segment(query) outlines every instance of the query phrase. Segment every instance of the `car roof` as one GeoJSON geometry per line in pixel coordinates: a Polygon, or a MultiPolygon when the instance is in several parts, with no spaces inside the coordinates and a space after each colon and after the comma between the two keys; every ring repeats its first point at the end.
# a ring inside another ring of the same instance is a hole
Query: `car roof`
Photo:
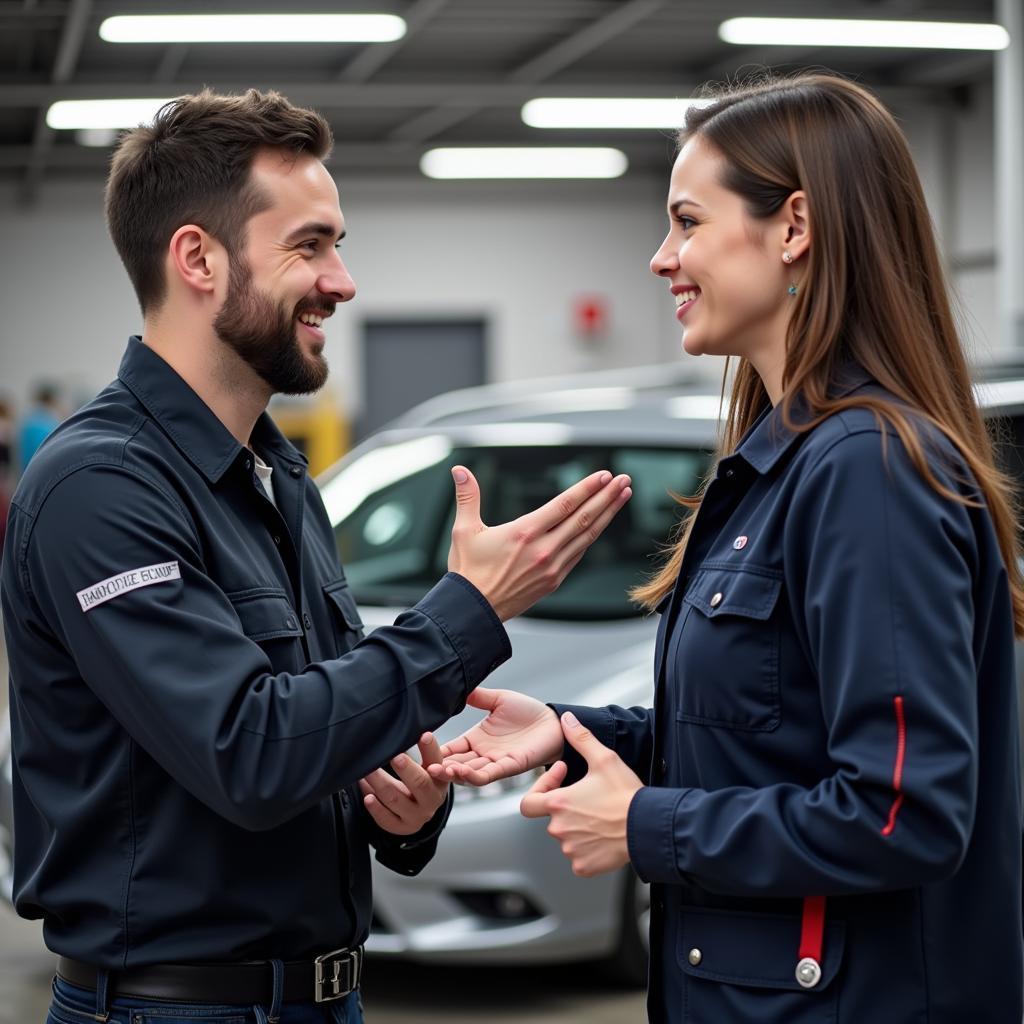
{"type": "MultiPolygon", "coordinates": [[[[440,433],[454,446],[634,444],[715,449],[721,425],[720,413],[727,411],[720,384],[678,362],[626,369],[596,371],[488,385],[454,391],[424,401],[361,443],[341,461],[345,465],[369,449],[440,433]]],[[[1008,363],[992,363],[974,371],[976,397],[986,416],[996,417],[1024,413],[1024,366],[1008,363]]],[[[325,479],[334,475],[333,468],[325,473],[325,479]]]]}

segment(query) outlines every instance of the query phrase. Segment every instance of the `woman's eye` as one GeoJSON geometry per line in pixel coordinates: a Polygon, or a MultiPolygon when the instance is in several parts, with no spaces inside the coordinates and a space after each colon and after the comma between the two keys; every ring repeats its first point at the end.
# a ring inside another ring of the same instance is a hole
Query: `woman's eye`
{"type": "Polygon", "coordinates": [[[691,227],[696,226],[696,221],[688,217],[683,216],[677,218],[677,222],[681,225],[684,231],[690,230],[691,227]]]}

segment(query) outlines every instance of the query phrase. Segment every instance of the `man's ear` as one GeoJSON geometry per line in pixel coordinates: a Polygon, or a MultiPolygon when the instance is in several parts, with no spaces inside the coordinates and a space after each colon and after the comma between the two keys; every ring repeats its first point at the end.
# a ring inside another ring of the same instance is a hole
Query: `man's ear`
{"type": "Polygon", "coordinates": [[[792,193],[784,203],[779,212],[782,230],[781,249],[790,253],[794,263],[809,250],[811,243],[811,228],[809,218],[809,209],[805,192],[799,190],[792,193]]]}
{"type": "Polygon", "coordinates": [[[168,272],[173,274],[188,287],[202,293],[211,293],[215,291],[220,280],[226,276],[228,268],[227,256],[223,246],[203,229],[192,223],[178,228],[172,237],[168,249],[168,272]]]}

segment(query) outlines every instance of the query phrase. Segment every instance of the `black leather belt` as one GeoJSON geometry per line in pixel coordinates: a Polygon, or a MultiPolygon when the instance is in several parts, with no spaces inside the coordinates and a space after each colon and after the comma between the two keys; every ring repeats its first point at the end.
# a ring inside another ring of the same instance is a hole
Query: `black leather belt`
{"type": "MultiPolygon", "coordinates": [[[[270,1005],[273,995],[273,973],[270,961],[216,964],[161,964],[109,972],[108,993],[110,998],[123,996],[175,1001],[225,1004],[270,1005]]],[[[341,949],[323,955],[311,961],[289,962],[284,965],[283,1002],[325,1002],[344,997],[358,987],[362,973],[363,949],[341,949]]],[[[57,971],[59,978],[77,987],[96,990],[97,968],[60,956],[57,971]]]]}

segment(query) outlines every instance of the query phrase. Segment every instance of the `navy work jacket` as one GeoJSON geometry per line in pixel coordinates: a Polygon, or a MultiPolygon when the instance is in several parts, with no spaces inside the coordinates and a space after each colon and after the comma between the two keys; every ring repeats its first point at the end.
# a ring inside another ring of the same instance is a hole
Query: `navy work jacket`
{"type": "MultiPolygon", "coordinates": [[[[603,743],[614,748],[646,783],[629,806],[628,843],[632,865],[652,886],[650,1017],[653,1021],[711,1024],[1020,1024],[1022,1015],[1021,810],[1012,610],[1007,575],[988,512],[941,497],[912,464],[896,435],[883,433],[870,410],[851,409],[833,415],[806,433],[784,430],[778,410],[767,410],[733,455],[721,460],[698,513],[677,585],[662,610],[656,653],[655,709],[572,709],[603,743]],[[796,969],[820,922],[824,919],[811,988],[801,987],[796,969]]],[[[930,467],[944,487],[974,496],[970,474],[951,444],[923,426],[930,467]]],[[[859,370],[843,391],[891,398],[859,370]]],[[[586,769],[568,748],[572,780],[586,769]]]]}
{"type": "Polygon", "coordinates": [[[395,836],[378,828],[362,806],[357,781],[464,707],[466,694],[511,653],[505,630],[484,598],[465,579],[451,573],[394,624],[364,639],[359,614],[338,561],[331,526],[303,458],[264,414],[253,431],[252,448],[272,467],[276,509],[254,473],[253,459],[182,379],[153,351],[132,338],[115,382],[53,434],[34,458],[14,497],[3,564],[2,595],[10,665],[16,838],[14,898],[21,916],[44,919],[45,941],[55,952],[113,970],[154,963],[307,958],[364,940],[371,918],[369,843],[386,866],[413,875],[429,861],[451,802],[416,837],[395,836]]]}

